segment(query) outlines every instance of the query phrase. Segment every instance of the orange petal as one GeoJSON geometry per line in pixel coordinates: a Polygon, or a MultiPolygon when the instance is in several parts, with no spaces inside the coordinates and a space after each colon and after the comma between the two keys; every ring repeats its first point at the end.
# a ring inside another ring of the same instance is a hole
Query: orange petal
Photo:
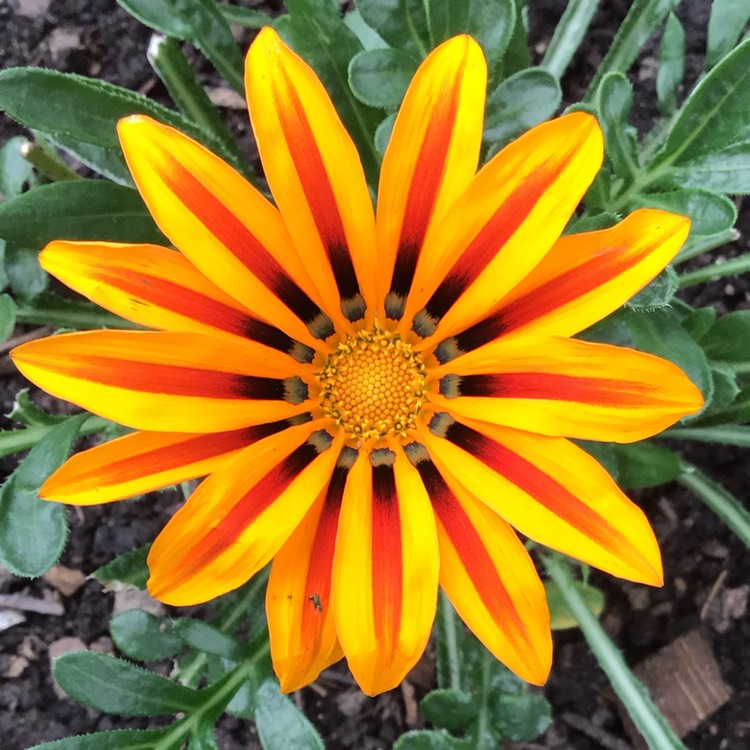
{"type": "Polygon", "coordinates": [[[452,38],[438,47],[422,63],[410,85],[398,114],[382,166],[377,210],[379,301],[385,300],[386,316],[398,320],[403,312],[425,236],[430,225],[439,222],[450,205],[459,197],[475,173],[480,149],[487,74],[486,64],[480,48],[468,35],[452,38]]]}
{"type": "Polygon", "coordinates": [[[603,157],[602,135],[596,120],[586,113],[577,112],[536,126],[497,154],[477,175],[443,221],[428,233],[419,262],[405,320],[415,313],[413,328],[420,336],[430,336],[437,330],[444,337],[464,328],[482,316],[518,283],[544,256],[558,238],[601,165],[603,157]]]}
{"type": "Polygon", "coordinates": [[[359,458],[351,470],[345,490],[339,525],[333,571],[333,602],[337,633],[351,670],[364,693],[373,695],[396,687],[420,658],[428,641],[435,614],[438,584],[438,546],[433,512],[419,474],[400,450],[379,449],[359,458]]]}
{"type": "Polygon", "coordinates": [[[331,438],[318,421],[292,427],[261,440],[238,454],[203,482],[157,537],[147,558],[151,576],[147,585],[151,594],[165,603],[180,606],[205,602],[240,586],[267,564],[301,521],[331,476],[341,444],[341,437],[331,438]]]}
{"type": "Polygon", "coordinates": [[[606,472],[592,457],[565,439],[536,435],[509,428],[496,427],[468,419],[455,421],[446,413],[434,415],[429,429],[420,427],[420,437],[450,487],[457,483],[484,502],[523,534],[536,541],[617,576],[638,582],[661,585],[663,577],[659,548],[651,527],[642,511],[625,496],[606,472]]]}
{"type": "Polygon", "coordinates": [[[308,361],[312,359],[313,350],[293,340],[285,333],[254,316],[245,308],[207,279],[182,254],[158,246],[109,243],[56,241],[49,244],[39,256],[41,266],[71,288],[98,304],[130,321],[155,329],[216,334],[222,332],[245,338],[308,361]]]}
{"type": "Polygon", "coordinates": [[[74,455],[47,479],[38,494],[45,499],[79,505],[88,505],[109,502],[149,492],[209,474],[242,449],[254,442],[289,426],[288,422],[281,421],[228,432],[204,434],[191,434],[168,432],[137,432],[123,436],[74,455]]]}
{"type": "Polygon", "coordinates": [[[406,447],[407,454],[418,470],[430,497],[436,515],[440,557],[440,584],[462,618],[474,633],[497,658],[527,682],[542,684],[546,681],[551,666],[552,644],[545,591],[528,553],[511,528],[501,518],[459,486],[449,487],[422,444],[412,443],[406,447]]]}
{"type": "Polygon", "coordinates": [[[343,654],[337,638],[331,600],[331,582],[335,544],[342,498],[349,470],[357,455],[352,448],[344,448],[329,483],[298,527],[279,551],[274,560],[268,585],[266,605],[269,627],[272,660],[283,691],[288,692],[298,689],[315,680],[323,669],[342,658],[343,654]]]}
{"type": "Polygon", "coordinates": [[[279,212],[236,171],[201,145],[178,131],[142,115],[134,115],[118,122],[118,132],[127,163],[142,197],[160,228],[205,276],[257,315],[273,323],[293,337],[309,344],[332,333],[330,320],[321,310],[310,281],[294,250],[279,212]]]}
{"type": "Polygon", "coordinates": [[[221,432],[289,417],[306,411],[307,387],[298,375],[306,373],[303,365],[283,354],[247,341],[237,341],[228,347],[225,338],[189,333],[131,331],[89,331],[55,336],[23,344],[10,353],[18,368],[29,380],[58,398],[70,401],[99,415],[137,429],[176,432],[221,432]]]}
{"type": "Polygon", "coordinates": [[[631,442],[644,439],[662,431],[684,416],[698,411],[703,405],[702,394],[681,369],[665,359],[626,348],[561,338],[523,336],[497,340],[449,362],[436,372],[442,374],[440,393],[429,396],[437,407],[459,415],[541,434],[602,441],[631,442]]]}
{"type": "Polygon", "coordinates": [[[330,315],[347,329],[347,321],[356,321],[364,316],[366,306],[374,313],[375,230],[372,204],[357,150],[339,118],[327,93],[312,69],[287,47],[272,28],[264,27],[251,45],[246,62],[246,86],[251,119],[267,180],[299,253],[322,298],[330,303],[330,315]],[[333,299],[341,301],[341,311],[334,309],[333,299]]]}
{"type": "Polygon", "coordinates": [[[469,351],[500,336],[505,336],[524,331],[529,334],[569,336],[578,333],[617,309],[654,278],[678,252],[688,235],[690,223],[687,218],[652,209],[642,209],[634,212],[614,227],[600,231],[563,236],[533,271],[512,290],[487,317],[452,337],[438,347],[438,353],[444,360],[463,351],[469,351]]]}

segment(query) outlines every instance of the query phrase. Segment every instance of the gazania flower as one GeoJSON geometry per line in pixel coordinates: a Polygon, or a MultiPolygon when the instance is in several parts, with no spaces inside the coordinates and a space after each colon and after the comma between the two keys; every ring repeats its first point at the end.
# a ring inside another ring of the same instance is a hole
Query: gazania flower
{"type": "Polygon", "coordinates": [[[216,156],[181,133],[141,115],[120,122],[120,139],[136,185],[159,226],[180,252],[154,246],[54,241],[40,255],[45,269],[107,309],[155,331],[96,331],[64,334],[22,345],[12,354],[22,373],[45,390],[137,431],[74,456],[41,488],[44,498],[83,505],[110,501],[208,475],[155,541],[149,556],[151,593],[170,605],[195,605],[239,587],[273,558],[267,600],[273,661],[284,691],[301,687],[344,654],[358,683],[370,695],[396,686],[419,658],[429,638],[440,584],[462,618],[493,654],[530,683],[544,682],[552,660],[549,617],[542,584],[517,533],[623,578],[659,586],[663,575],[657,543],[644,514],[624,496],[601,466],[568,438],[628,442],[648,437],[702,406],[699,391],[675,365],[645,353],[570,338],[617,308],[656,275],[675,254],[689,232],[686,218],[654,210],[640,210],[609,230],[559,237],[602,162],[602,137],[594,117],[578,112],[538,126],[512,143],[475,174],[481,144],[486,68],[479,46],[466,35],[445,42],[424,61],[405,96],[383,163],[375,215],[357,152],[314,72],[266,28],[248,51],[247,86],[252,123],[275,206],[216,156]]]}

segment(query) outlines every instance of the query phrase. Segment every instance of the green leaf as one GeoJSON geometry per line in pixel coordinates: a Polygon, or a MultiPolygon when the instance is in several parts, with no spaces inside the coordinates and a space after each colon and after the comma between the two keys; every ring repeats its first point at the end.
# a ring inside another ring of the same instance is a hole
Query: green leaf
{"type": "Polygon", "coordinates": [[[138,242],[168,244],[156,226],[137,191],[103,180],[80,180],[61,182],[45,185],[0,204],[0,232],[6,240],[33,250],[39,250],[54,239],[138,242]]]}
{"type": "Polygon", "coordinates": [[[145,114],[163,123],[178,129],[203,143],[239,168],[243,168],[221,144],[185,117],[139,94],[106,82],[72,74],[66,74],[47,69],[18,67],[0,71],[0,108],[24,126],[50,134],[57,140],[69,139],[110,149],[119,155],[121,150],[116,130],[117,120],[135,114],[145,114]]]}
{"type": "Polygon", "coordinates": [[[227,635],[211,625],[200,620],[188,618],[180,618],[173,623],[173,632],[185,645],[202,652],[219,656],[237,662],[247,657],[247,646],[231,636],[227,635]]]}
{"type": "Polygon", "coordinates": [[[619,478],[619,469],[613,445],[612,443],[595,441],[581,440],[575,440],[576,444],[588,453],[600,463],[612,477],[617,482],[619,478]]]}
{"type": "Polygon", "coordinates": [[[188,750],[219,750],[215,734],[215,722],[203,719],[192,730],[188,747],[188,750]]]}
{"type": "Polygon", "coordinates": [[[740,424],[744,424],[750,422],[750,383],[741,388],[740,391],[731,403],[723,409],[717,411],[709,410],[712,412],[707,416],[701,415],[700,418],[691,423],[691,425],[698,424],[702,427],[707,426],[740,424]]]}
{"type": "Polygon", "coordinates": [[[681,472],[679,457],[672,451],[648,440],[629,444],[619,444],[615,446],[616,455],[619,466],[619,482],[627,488],[638,489],[657,486],[676,479],[681,472]]]}
{"type": "Polygon", "coordinates": [[[537,738],[548,728],[552,721],[552,714],[550,705],[543,695],[525,694],[515,695],[502,694],[494,704],[494,711],[490,714],[493,725],[501,736],[512,742],[528,742],[537,738]]]}
{"type": "Polygon", "coordinates": [[[426,56],[432,46],[424,10],[425,6],[415,0],[358,0],[357,7],[364,21],[373,29],[392,47],[409,51],[421,58],[426,56]]]}
{"type": "Polygon", "coordinates": [[[445,688],[431,691],[420,701],[420,709],[427,720],[436,727],[451,730],[462,730],[475,719],[478,713],[478,707],[473,696],[461,690],[445,688]]]}
{"type": "MultiPolygon", "coordinates": [[[[358,149],[369,185],[377,186],[380,161],[374,146],[374,132],[383,115],[381,111],[368,107],[360,102],[351,91],[348,80],[348,68],[351,59],[363,48],[353,32],[341,20],[339,3],[334,0],[287,0],[288,16],[276,24],[277,29],[286,42],[313,67],[334,101],[337,111],[358,149]]],[[[363,6],[358,4],[360,11],[365,18],[363,6]]]]}
{"type": "Polygon", "coordinates": [[[57,560],[65,544],[67,532],[65,509],[61,504],[41,500],[37,494],[41,485],[63,462],[69,454],[72,444],[88,414],[82,414],[67,420],[51,429],[31,450],[28,455],[0,488],[0,561],[17,576],[34,577],[44,574],[57,560]]]}
{"type": "Polygon", "coordinates": [[[694,309],[683,321],[683,326],[695,341],[702,343],[703,339],[713,326],[717,319],[717,312],[715,307],[711,306],[694,309]]]}
{"type": "Polygon", "coordinates": [[[399,49],[382,49],[364,50],[353,57],[349,65],[348,76],[351,89],[358,99],[368,106],[395,109],[400,105],[407,88],[418,66],[418,61],[410,54],[399,49]]]}
{"type": "Polygon", "coordinates": [[[255,721],[259,737],[264,750],[324,750],[324,746],[319,734],[301,711],[285,696],[281,694],[278,682],[274,679],[265,680],[256,693],[255,721]]]}
{"type": "Polygon", "coordinates": [[[374,141],[377,151],[381,157],[385,154],[394,126],[396,117],[396,113],[392,113],[385,118],[378,126],[375,133],[374,141]]]}
{"type": "MultiPolygon", "coordinates": [[[[545,586],[547,600],[550,612],[550,629],[555,630],[563,630],[578,627],[578,621],[571,613],[564,601],[558,587],[551,581],[546,581],[545,586]]],[[[598,617],[604,609],[605,601],[605,595],[601,590],[581,581],[574,581],[576,587],[590,612],[598,617]]]]}
{"type": "Polygon", "coordinates": [[[630,209],[642,207],[655,208],[691,217],[691,235],[708,235],[717,234],[731,228],[737,220],[737,210],[734,202],[725,196],[702,188],[684,188],[676,190],[638,195],[629,205],[630,209]]]}
{"type": "Polygon", "coordinates": [[[257,10],[233,5],[229,3],[221,3],[217,6],[228,23],[235,23],[251,29],[258,29],[271,24],[272,20],[267,14],[257,10]]]}
{"type": "Polygon", "coordinates": [[[12,334],[15,328],[16,322],[16,305],[14,301],[10,296],[4,294],[0,296],[0,342],[6,341],[12,334]]]}
{"type": "Polygon", "coordinates": [[[394,746],[394,750],[477,750],[476,746],[470,739],[458,739],[441,730],[437,731],[429,730],[412,730],[400,736],[394,746]]]}
{"type": "Polygon", "coordinates": [[[35,325],[48,325],[59,328],[82,329],[103,328],[136,329],[141,327],[115,315],[92,303],[84,300],[62,297],[50,291],[45,291],[27,303],[19,304],[17,311],[18,322],[35,325]]]}
{"type": "Polygon", "coordinates": [[[750,4],[742,0],[712,0],[707,36],[706,68],[712,68],[726,55],[734,48],[750,18],[750,4]]]}
{"type": "Polygon", "coordinates": [[[40,426],[52,427],[70,418],[66,415],[61,415],[51,414],[36,405],[30,398],[28,388],[24,388],[17,393],[13,405],[11,412],[8,416],[10,420],[24,424],[29,427],[40,426]]]}
{"type": "Polygon", "coordinates": [[[657,94],[660,111],[667,115],[672,113],[676,109],[678,89],[684,78],[685,66],[685,35],[682,25],[676,16],[670,12],[662,38],[659,53],[659,66],[656,84],[657,94]]]}
{"type": "Polygon", "coordinates": [[[165,34],[191,43],[205,55],[230,84],[234,88],[240,93],[244,92],[243,78],[244,62],[242,53],[232,34],[227,21],[214,0],[116,0],[124,9],[144,24],[165,34]]]}
{"type": "Polygon", "coordinates": [[[628,301],[625,306],[631,310],[650,311],[669,306],[679,287],[679,277],[671,266],[667,266],[664,270],[643,289],[628,301]]]}
{"type": "Polygon", "coordinates": [[[20,135],[8,140],[0,149],[0,191],[7,200],[21,193],[24,185],[32,175],[32,165],[22,156],[21,147],[27,144],[28,140],[20,135]]]}
{"type": "Polygon", "coordinates": [[[92,144],[77,140],[66,134],[53,134],[47,136],[51,143],[70,154],[98,174],[120,185],[127,187],[133,187],[134,183],[130,174],[119,146],[115,148],[92,144]]]}
{"type": "Polygon", "coordinates": [[[119,590],[127,586],[133,586],[142,590],[146,590],[146,583],[150,575],[146,560],[151,544],[147,544],[133,550],[123,553],[110,562],[99,568],[92,573],[92,577],[102,583],[107,590],[119,590]]]}
{"type": "Polygon", "coordinates": [[[54,661],[54,675],[57,682],[64,691],[77,700],[104,712],[127,716],[149,716],[168,715],[197,709],[202,704],[200,692],[171,681],[122,659],[89,651],[65,653],[54,661]]]}
{"type": "Polygon", "coordinates": [[[634,0],[616,34],[604,59],[597,69],[587,91],[586,100],[592,100],[603,78],[609,73],[614,72],[626,73],[638,57],[643,47],[656,29],[679,2],[679,0],[634,0]]]}
{"type": "Polygon", "coordinates": [[[598,6],[598,0],[571,0],[567,5],[565,10],[555,29],[554,33],[546,50],[541,66],[548,70],[559,79],[565,72],[571,60],[586,37],[591,22],[598,6]]]}
{"type": "Polygon", "coordinates": [[[615,172],[621,179],[630,179],[639,169],[638,145],[636,132],[628,123],[628,117],[633,103],[633,86],[622,73],[614,72],[604,77],[599,88],[596,107],[604,135],[605,145],[605,152],[610,161],[615,172]]]}
{"type": "Polygon", "coordinates": [[[169,658],[178,653],[183,647],[182,642],[172,631],[171,622],[166,618],[158,617],[144,610],[138,609],[133,609],[119,613],[110,619],[109,627],[112,638],[118,649],[131,658],[143,661],[152,661],[169,658]]]}
{"type": "Polygon", "coordinates": [[[33,746],[28,750],[152,750],[158,746],[160,741],[165,738],[169,730],[114,730],[81,735],[44,743],[33,746]]]}
{"type": "Polygon", "coordinates": [[[720,316],[702,342],[705,351],[711,359],[729,362],[742,362],[748,359],[750,336],[750,310],[739,310],[720,316]]]}
{"type": "Polygon", "coordinates": [[[487,61],[490,78],[506,52],[514,30],[516,14],[516,7],[513,0],[469,0],[469,12],[467,32],[480,44],[487,61]]]}
{"type": "MultiPolygon", "coordinates": [[[[737,380],[737,376],[730,365],[724,362],[710,362],[713,385],[713,393],[711,401],[701,413],[700,420],[716,413],[721,413],[731,405],[740,392],[737,380]]],[[[685,421],[692,424],[693,420],[689,416],[685,421]]]]}
{"type": "Polygon", "coordinates": [[[514,0],[515,13],[514,14],[515,22],[512,33],[505,52],[501,69],[504,78],[531,66],[531,58],[528,39],[528,10],[526,0],[514,0]]]}
{"type": "MultiPolygon", "coordinates": [[[[32,300],[45,291],[49,283],[49,276],[41,267],[38,261],[38,251],[6,243],[5,258],[5,271],[11,288],[18,301],[22,303],[32,300]]],[[[3,208],[14,201],[0,204],[0,217],[2,216],[3,208]]],[[[23,200],[30,192],[13,200],[23,200]]],[[[0,231],[5,231],[3,226],[0,231]]]]}
{"type": "Polygon", "coordinates": [[[652,173],[687,187],[700,187],[727,193],[750,193],[750,129],[746,126],[750,118],[750,38],[721,61],[695,88],[682,108],[663,147],[651,166],[652,173]]]}
{"type": "Polygon", "coordinates": [[[355,34],[365,50],[384,49],[389,48],[388,44],[380,36],[376,31],[365,22],[358,8],[355,8],[344,15],[344,22],[349,29],[355,34]]]}
{"type": "Polygon", "coordinates": [[[492,144],[493,151],[527,130],[552,116],[560,103],[561,93],[557,80],[548,72],[540,68],[533,68],[520,71],[503,81],[489,96],[487,100],[483,141],[487,144],[492,144]]]}

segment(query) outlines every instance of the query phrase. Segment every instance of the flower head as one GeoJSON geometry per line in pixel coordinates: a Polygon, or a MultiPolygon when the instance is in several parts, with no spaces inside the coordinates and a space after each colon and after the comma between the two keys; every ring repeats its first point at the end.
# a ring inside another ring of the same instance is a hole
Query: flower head
{"type": "Polygon", "coordinates": [[[439,46],[420,67],[401,106],[383,162],[375,214],[358,155],[316,74],[269,29],[262,30],[248,53],[247,88],[252,123],[275,206],[204,146],[145,116],[128,117],[118,126],[123,149],[139,192],[176,251],[151,245],[53,241],[40,255],[45,269],[107,309],[155,331],[97,331],[64,334],[22,345],[12,355],[24,375],[49,392],[137,430],[72,457],[42,488],[44,498],[79,504],[106,502],[208,475],[156,539],[149,556],[151,594],[175,606],[203,602],[242,585],[273,558],[267,600],[273,661],[285,691],[304,685],[344,654],[362,689],[372,694],[395,687],[422,654],[432,627],[439,584],[470,628],[498,658],[528,681],[542,683],[550,670],[551,642],[544,588],[516,532],[623,578],[658,585],[663,576],[657,542],[643,513],[624,496],[601,466],[568,438],[629,442],[655,434],[703,404],[699,391],[675,365],[645,353],[570,338],[614,310],[652,279],[676,253],[688,233],[687,219],[656,210],[639,210],[613,228],[579,235],[559,236],[602,163],[602,135],[593,116],[577,112],[540,125],[510,144],[477,173],[487,72],[480,48],[466,35],[439,46]]]}

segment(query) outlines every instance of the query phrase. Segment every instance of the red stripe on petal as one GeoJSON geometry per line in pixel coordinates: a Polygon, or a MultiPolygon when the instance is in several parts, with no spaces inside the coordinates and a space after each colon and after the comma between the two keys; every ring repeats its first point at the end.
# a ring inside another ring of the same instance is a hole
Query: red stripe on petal
{"type": "Polygon", "coordinates": [[[583,377],[552,373],[528,372],[514,372],[488,375],[475,375],[461,376],[460,387],[460,396],[473,397],[488,397],[560,400],[564,401],[625,407],[642,405],[644,397],[649,395],[654,389],[649,384],[583,377]]]}
{"type": "Polygon", "coordinates": [[[340,295],[345,301],[360,294],[359,284],[350,254],[344,226],[333,189],[321,154],[305,111],[293,84],[284,68],[280,66],[278,70],[284,78],[284,88],[275,90],[275,97],[286,104],[278,108],[280,121],[303,191],[308,202],[333,272],[340,295]]]}
{"type": "Polygon", "coordinates": [[[389,465],[373,466],[372,473],[373,490],[372,499],[372,547],[373,605],[376,639],[383,644],[390,643],[400,630],[402,599],[402,580],[403,572],[401,524],[398,499],[393,466],[389,465]]]}

